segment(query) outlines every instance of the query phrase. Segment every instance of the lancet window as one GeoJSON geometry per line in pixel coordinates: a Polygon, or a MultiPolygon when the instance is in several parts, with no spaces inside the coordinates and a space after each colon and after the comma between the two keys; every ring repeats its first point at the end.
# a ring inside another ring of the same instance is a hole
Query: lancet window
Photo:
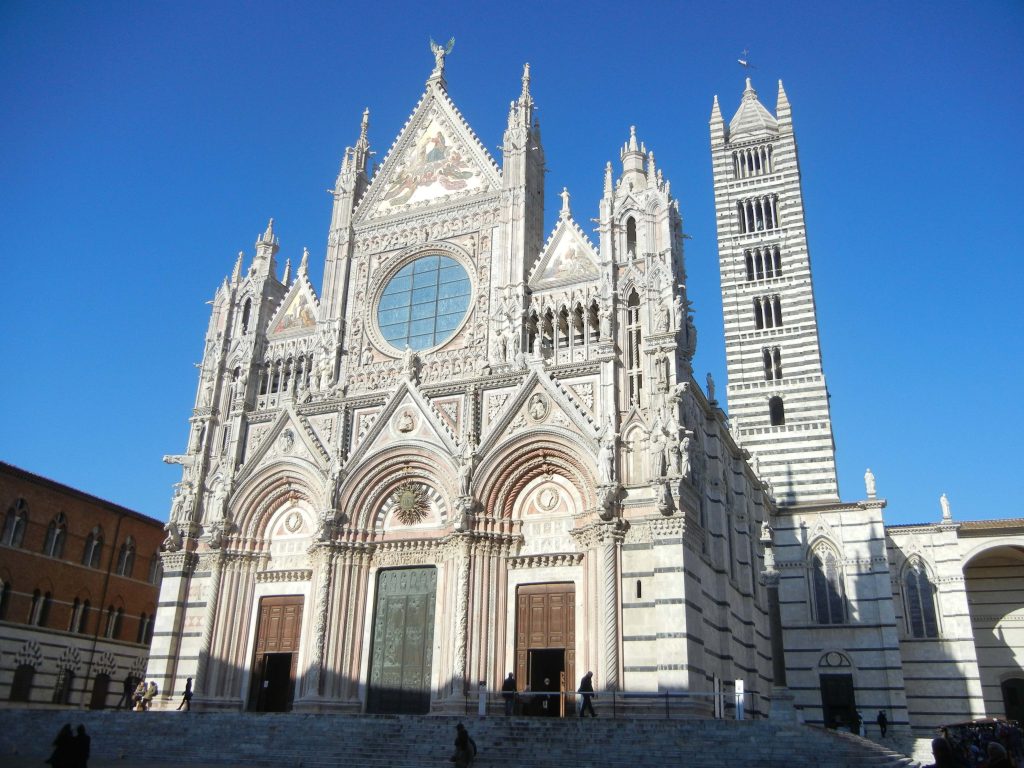
{"type": "Polygon", "coordinates": [[[46,537],[44,542],[43,553],[48,556],[58,558],[62,557],[64,552],[64,547],[67,537],[67,521],[64,513],[59,513],[48,525],[46,537]]]}
{"type": "Polygon", "coordinates": [[[628,297],[626,311],[626,364],[629,402],[630,406],[639,404],[642,385],[641,332],[640,311],[640,302],[638,293],[634,288],[628,297]]]}
{"type": "Polygon", "coordinates": [[[28,618],[28,623],[36,626],[46,626],[47,624],[52,598],[51,592],[47,591],[43,593],[38,589],[34,590],[28,618]]]}
{"type": "Polygon", "coordinates": [[[765,377],[765,381],[774,381],[782,379],[781,352],[779,347],[763,348],[762,355],[765,377]]]}
{"type": "Polygon", "coordinates": [[[772,426],[781,426],[785,425],[785,414],[783,400],[778,396],[773,396],[768,401],[770,424],[772,426]]]}
{"type": "Polygon", "coordinates": [[[94,568],[99,568],[103,542],[103,536],[102,531],[97,525],[87,536],[83,552],[82,564],[94,568]]]}
{"type": "Polygon", "coordinates": [[[626,219],[626,253],[629,258],[636,258],[637,254],[637,226],[635,218],[631,216],[626,219]]]}
{"type": "Polygon", "coordinates": [[[746,249],[745,254],[745,262],[746,280],[750,281],[775,278],[781,276],[781,254],[778,246],[773,247],[746,249]]]}
{"type": "Polygon", "coordinates": [[[740,179],[772,173],[772,153],[773,149],[770,144],[733,151],[734,178],[740,179]]]}
{"type": "Polygon", "coordinates": [[[18,498],[14,505],[7,511],[2,535],[0,542],[13,547],[21,547],[28,524],[28,506],[24,499],[18,498]]]}
{"type": "Polygon", "coordinates": [[[769,329],[782,326],[783,322],[780,299],[778,295],[772,296],[753,297],[753,309],[755,329],[760,330],[765,329],[769,329]]]}
{"type": "Polygon", "coordinates": [[[739,222],[740,234],[746,234],[779,228],[777,196],[773,194],[748,199],[737,202],[737,211],[739,222]]]}
{"type": "Polygon", "coordinates": [[[308,353],[299,355],[267,360],[261,366],[259,395],[292,394],[300,394],[308,390],[313,370],[313,355],[308,353]]]}
{"type": "Polygon", "coordinates": [[[919,560],[915,560],[908,565],[903,580],[908,632],[915,638],[934,638],[939,636],[937,614],[935,600],[935,588],[924,565],[919,560]]]}
{"type": "Polygon", "coordinates": [[[832,548],[827,546],[818,546],[812,554],[810,564],[811,590],[814,620],[819,624],[841,624],[846,622],[846,604],[843,586],[843,574],[838,556],[832,548]]]}
{"type": "Polygon", "coordinates": [[[135,556],[135,544],[133,539],[130,535],[119,549],[118,559],[116,569],[116,573],[121,576],[130,577],[133,569],[135,556]]]}

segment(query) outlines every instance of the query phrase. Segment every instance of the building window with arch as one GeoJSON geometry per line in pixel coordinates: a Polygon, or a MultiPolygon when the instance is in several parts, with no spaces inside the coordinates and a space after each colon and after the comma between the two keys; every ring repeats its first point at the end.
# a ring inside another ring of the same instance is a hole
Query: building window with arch
{"type": "Polygon", "coordinates": [[[0,620],[6,619],[10,603],[11,587],[10,580],[0,582],[0,620]]]}
{"type": "Polygon", "coordinates": [[[135,556],[135,546],[133,538],[130,535],[121,546],[119,550],[116,573],[120,576],[130,577],[133,569],[135,556]]]}
{"type": "Polygon", "coordinates": [[[641,332],[640,311],[640,299],[636,290],[632,289],[627,300],[626,315],[626,366],[627,370],[629,405],[639,405],[642,386],[641,332]]]}
{"type": "Polygon", "coordinates": [[[637,227],[635,218],[631,216],[626,219],[626,255],[631,258],[636,258],[637,254],[637,227]]]}
{"type": "Polygon", "coordinates": [[[151,584],[155,584],[159,583],[162,573],[162,564],[159,553],[158,551],[150,559],[148,574],[148,582],[151,584]]]}
{"type": "Polygon", "coordinates": [[[770,397],[768,403],[770,422],[770,426],[785,426],[785,411],[783,402],[781,397],[777,396],[770,397]]]}
{"type": "Polygon", "coordinates": [[[103,536],[102,531],[99,526],[95,526],[90,532],[87,537],[85,543],[82,560],[82,564],[94,568],[99,568],[103,543],[103,536]]]}
{"type": "Polygon", "coordinates": [[[18,498],[13,506],[8,509],[5,519],[4,526],[0,542],[13,547],[21,547],[28,524],[28,506],[23,498],[18,498]]]}
{"type": "Polygon", "coordinates": [[[51,703],[64,705],[70,703],[70,698],[74,677],[74,671],[68,667],[62,667],[58,670],[51,702],[51,703]]]}
{"type": "Polygon", "coordinates": [[[248,333],[250,319],[252,304],[251,298],[247,298],[244,304],[241,317],[241,330],[242,334],[248,333]]]}
{"type": "Polygon", "coordinates": [[[52,601],[52,594],[48,591],[43,593],[37,588],[33,593],[28,619],[28,623],[35,626],[46,626],[52,601]]]}
{"type": "Polygon", "coordinates": [[[908,565],[904,575],[903,583],[908,631],[913,638],[935,638],[939,636],[938,621],[935,597],[935,588],[930,579],[927,570],[921,561],[916,559],[908,565]]]}
{"type": "Polygon", "coordinates": [[[105,633],[105,637],[109,639],[119,639],[122,625],[124,612],[123,608],[116,608],[112,605],[108,606],[107,623],[105,633]]]}
{"type": "Polygon", "coordinates": [[[59,513],[56,517],[48,526],[42,554],[52,557],[59,558],[63,556],[65,543],[67,536],[67,522],[66,517],[63,513],[59,513]]]}
{"type": "Polygon", "coordinates": [[[812,611],[814,621],[819,624],[842,624],[846,622],[846,605],[842,572],[838,556],[834,550],[826,546],[819,546],[812,554],[810,564],[812,611]]]}

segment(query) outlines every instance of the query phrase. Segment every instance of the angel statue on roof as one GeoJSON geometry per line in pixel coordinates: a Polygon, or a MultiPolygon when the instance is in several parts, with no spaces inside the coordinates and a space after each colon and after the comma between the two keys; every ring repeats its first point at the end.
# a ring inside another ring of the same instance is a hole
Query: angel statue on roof
{"type": "Polygon", "coordinates": [[[445,46],[438,45],[431,37],[430,42],[430,47],[435,59],[435,66],[432,75],[439,75],[443,73],[444,65],[444,59],[446,55],[450,54],[454,46],[455,39],[452,36],[445,46]]]}

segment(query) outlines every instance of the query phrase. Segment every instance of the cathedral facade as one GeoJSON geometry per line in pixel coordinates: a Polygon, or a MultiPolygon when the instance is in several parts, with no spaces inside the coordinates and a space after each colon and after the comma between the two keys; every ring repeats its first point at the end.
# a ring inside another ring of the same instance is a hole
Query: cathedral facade
{"type": "MultiPolygon", "coordinates": [[[[424,92],[377,170],[371,175],[368,113],[337,177],[321,292],[308,279],[308,252],[294,271],[278,266],[279,243],[271,223],[215,294],[186,451],[165,460],[183,465],[167,528],[159,612],[148,673],[170,697],[194,677],[197,707],[260,710],[423,712],[462,708],[468,690],[498,690],[507,672],[515,672],[519,689],[574,691],[578,678],[593,670],[598,691],[708,693],[742,680],[749,714],[766,714],[772,682],[768,595],[761,578],[772,498],[732,436],[710,381],[706,395],[692,378],[696,334],[687,296],[681,213],[667,180],[633,129],[619,150],[620,165],[605,168],[596,243],[577,224],[565,189],[554,231],[544,232],[545,158],[527,67],[509,113],[498,165],[448,97],[442,48],[424,92]]],[[[694,708],[711,710],[711,698],[695,698],[694,708]]]]}

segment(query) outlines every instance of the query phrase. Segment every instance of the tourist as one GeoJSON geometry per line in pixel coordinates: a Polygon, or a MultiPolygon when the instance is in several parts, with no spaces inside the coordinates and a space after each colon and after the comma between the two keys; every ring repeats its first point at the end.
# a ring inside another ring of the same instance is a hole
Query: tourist
{"type": "Polygon", "coordinates": [[[950,743],[944,738],[940,737],[932,740],[932,752],[935,762],[929,766],[923,768],[958,768],[958,764],[954,757],[950,743]]]}
{"type": "Polygon", "coordinates": [[[513,673],[509,672],[502,686],[502,694],[504,701],[505,716],[511,716],[513,713],[516,694],[516,681],[513,673]]]}
{"type": "Polygon", "coordinates": [[[1013,765],[1009,759],[1007,751],[1003,745],[996,741],[990,741],[987,746],[987,761],[980,764],[986,768],[1013,768],[1013,765]]]}
{"type": "Polygon", "coordinates": [[[190,711],[190,704],[193,694],[192,688],[193,686],[193,678],[188,676],[185,689],[182,698],[182,700],[177,709],[180,710],[184,707],[185,711],[190,711]]]}
{"type": "Polygon", "coordinates": [[[880,734],[883,739],[886,736],[888,723],[887,717],[884,711],[879,710],[876,721],[880,729],[880,734]]]}
{"type": "Polygon", "coordinates": [[[139,682],[132,697],[132,709],[135,711],[144,711],[144,700],[147,690],[147,686],[144,680],[139,680],[139,682]]]}
{"type": "Polygon", "coordinates": [[[584,717],[585,710],[589,709],[592,717],[597,716],[593,706],[592,700],[594,696],[593,679],[593,671],[588,671],[581,680],[578,690],[582,697],[579,713],[579,717],[584,717]]]}
{"type": "Polygon", "coordinates": [[[87,733],[84,725],[80,724],[77,728],[77,733],[74,737],[74,741],[72,749],[72,764],[74,768],[87,768],[91,749],[91,738],[87,733]]]}
{"type": "Polygon", "coordinates": [[[143,698],[143,710],[149,710],[158,692],[158,687],[155,681],[151,681],[146,689],[143,698]]]}
{"type": "Polygon", "coordinates": [[[135,685],[135,679],[130,673],[124,678],[123,685],[123,689],[122,694],[115,708],[119,709],[123,708],[130,711],[132,709],[133,693],[135,685]]]}
{"type": "Polygon", "coordinates": [[[477,751],[475,743],[468,733],[461,721],[456,727],[455,752],[449,760],[455,763],[456,768],[467,768],[475,757],[477,751]]]}
{"type": "Polygon", "coordinates": [[[74,752],[75,738],[70,724],[65,724],[58,733],[53,743],[54,749],[50,756],[45,762],[55,768],[74,768],[74,752]]]}

